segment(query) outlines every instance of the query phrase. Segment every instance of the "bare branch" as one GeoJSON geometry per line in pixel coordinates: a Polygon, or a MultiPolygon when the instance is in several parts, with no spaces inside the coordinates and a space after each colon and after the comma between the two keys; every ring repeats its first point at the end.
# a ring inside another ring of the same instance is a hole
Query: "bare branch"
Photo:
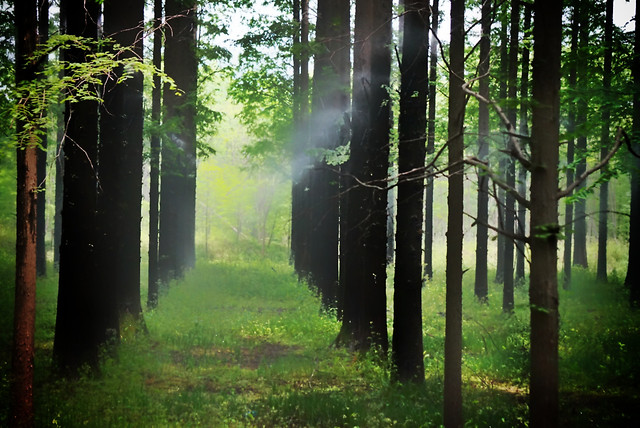
{"type": "Polygon", "coordinates": [[[521,241],[529,244],[530,238],[524,235],[512,233],[500,228],[501,227],[496,227],[488,223],[481,222],[476,218],[470,214],[464,211],[464,215],[465,215],[473,220],[473,225],[480,224],[496,232],[497,233],[502,235],[514,241],[521,241]]]}
{"type": "Polygon", "coordinates": [[[474,166],[480,169],[488,175],[492,180],[496,184],[501,188],[513,196],[519,203],[527,208],[530,208],[530,201],[526,197],[522,195],[513,187],[509,185],[504,181],[499,178],[489,167],[487,163],[481,160],[476,157],[469,157],[464,160],[466,164],[474,166]]]}

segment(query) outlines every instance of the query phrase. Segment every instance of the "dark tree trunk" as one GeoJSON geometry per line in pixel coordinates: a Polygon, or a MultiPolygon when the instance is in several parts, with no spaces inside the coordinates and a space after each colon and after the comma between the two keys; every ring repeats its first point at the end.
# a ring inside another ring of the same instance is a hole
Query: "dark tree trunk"
{"type": "MultiPolygon", "coordinates": [[[[521,96],[519,120],[519,134],[529,136],[529,127],[528,123],[529,117],[528,111],[529,107],[528,99],[529,95],[529,81],[530,51],[527,44],[524,44],[522,50],[522,64],[520,90],[521,96]]],[[[524,242],[520,240],[516,242],[516,261],[515,286],[523,284],[525,277],[525,246],[524,242]]],[[[526,206],[518,203],[517,224],[517,234],[521,236],[526,236],[526,214],[527,210],[526,206]]],[[[522,195],[527,195],[527,170],[522,165],[518,169],[518,192],[522,195]]],[[[531,5],[523,3],[524,13],[523,32],[528,35],[531,25],[531,5]]],[[[524,144],[523,139],[520,144],[524,144]]]]}
{"type": "MultiPolygon", "coordinates": [[[[586,160],[587,154],[587,140],[586,131],[584,128],[587,121],[588,105],[588,100],[585,92],[588,86],[589,77],[587,72],[588,62],[588,39],[589,35],[588,22],[587,7],[585,2],[576,2],[578,10],[577,16],[579,21],[579,41],[577,61],[577,86],[581,92],[577,104],[577,125],[582,128],[579,132],[577,139],[576,151],[579,161],[576,167],[575,175],[579,177],[586,171],[587,164],[586,160]]],[[[581,198],[576,201],[574,207],[575,212],[574,233],[573,265],[580,266],[584,268],[588,268],[586,244],[586,198],[581,198]]],[[[576,188],[576,192],[580,192],[585,186],[584,182],[576,188]]]]}
{"type": "MultiPolygon", "coordinates": [[[[434,154],[435,148],[435,130],[437,67],[438,50],[439,46],[436,38],[439,24],[439,0],[433,0],[431,11],[431,28],[430,59],[429,82],[428,107],[427,134],[427,142],[426,153],[429,158],[434,154]]],[[[433,277],[433,176],[428,176],[426,180],[425,203],[425,232],[424,255],[424,276],[430,279],[433,277]]]]}
{"type": "Polygon", "coordinates": [[[464,141],[463,132],[465,108],[465,96],[462,88],[464,72],[464,50],[465,40],[464,16],[465,0],[451,0],[451,31],[449,85],[448,134],[448,155],[449,171],[447,244],[446,265],[446,319],[445,342],[444,381],[444,426],[449,427],[463,427],[461,380],[462,340],[462,275],[463,225],[463,193],[464,175],[462,162],[464,155],[464,141]]]}
{"type": "MultiPolygon", "coordinates": [[[[566,202],[565,209],[565,226],[564,230],[565,238],[563,256],[563,289],[570,289],[572,269],[572,246],[574,223],[574,204],[570,202],[566,202]]],[[[572,13],[570,58],[568,80],[568,85],[570,96],[575,96],[577,89],[577,68],[578,48],[579,28],[580,24],[578,14],[578,0],[572,0],[572,13]]],[[[576,115],[576,107],[574,103],[570,103],[568,112],[567,131],[569,138],[567,144],[567,165],[572,165],[574,161],[575,147],[576,115]]],[[[574,181],[574,166],[569,166],[565,174],[567,186],[574,181]]]]}
{"type": "Polygon", "coordinates": [[[164,123],[168,128],[168,132],[162,143],[161,186],[161,193],[159,223],[159,256],[158,265],[160,281],[165,284],[172,279],[182,276],[185,270],[195,266],[195,193],[196,171],[196,139],[195,110],[198,62],[196,56],[196,36],[197,32],[196,11],[196,1],[167,0],[165,4],[165,15],[173,31],[166,33],[164,57],[164,72],[173,78],[176,84],[185,93],[181,96],[165,87],[163,95],[163,102],[165,110],[164,123]]]}
{"type": "MultiPolygon", "coordinates": [[[[630,215],[629,248],[628,267],[625,281],[625,285],[630,288],[630,301],[632,306],[636,307],[640,306],[640,289],[639,266],[635,262],[638,258],[640,239],[640,160],[636,157],[632,157],[632,162],[634,167],[631,172],[631,192],[630,215]]],[[[633,98],[633,133],[634,145],[636,153],[640,152],[640,115],[640,91],[635,90],[633,98]]],[[[633,80],[636,88],[640,87],[640,26],[636,18],[634,54],[632,68],[633,80]]],[[[636,0],[636,16],[638,16],[638,12],[640,5],[640,1],[636,0]]]]}
{"type": "MultiPolygon", "coordinates": [[[[148,274],[148,291],[147,304],[149,308],[155,308],[158,303],[159,282],[158,271],[158,241],[159,187],[160,159],[161,141],[159,133],[155,132],[151,134],[150,145],[150,155],[149,224],[148,274]]],[[[153,46],[153,66],[159,70],[162,64],[162,40],[163,34],[161,30],[163,6],[162,0],[154,0],[154,25],[158,28],[154,29],[153,46]]],[[[152,100],[152,110],[151,114],[153,123],[159,126],[161,119],[161,108],[162,92],[160,76],[154,75],[153,79],[152,100]]]]}
{"type": "Polygon", "coordinates": [[[428,82],[427,77],[429,5],[428,0],[406,0],[403,31],[401,75],[400,110],[398,126],[399,138],[399,155],[398,160],[399,174],[397,211],[396,258],[394,282],[394,312],[392,346],[393,375],[396,381],[424,383],[424,373],[422,325],[422,302],[421,298],[422,286],[422,235],[416,232],[423,226],[423,196],[424,182],[422,170],[425,164],[426,148],[426,115],[428,82]],[[417,174],[409,172],[418,170],[417,174]]]}
{"type": "MultiPolygon", "coordinates": [[[[349,40],[350,6],[348,0],[319,0],[318,5],[318,15],[316,29],[316,42],[322,46],[322,50],[315,55],[314,83],[312,113],[312,143],[316,148],[333,149],[346,143],[343,139],[344,116],[349,106],[350,58],[349,40]]],[[[315,168],[311,171],[312,217],[313,223],[310,232],[310,279],[321,294],[324,308],[336,308],[338,273],[338,249],[339,177],[335,169],[321,159],[315,161],[315,168]]]]}
{"type": "Polygon", "coordinates": [[[341,277],[344,296],[341,330],[337,339],[338,344],[348,346],[353,349],[366,350],[373,346],[385,355],[388,348],[386,317],[386,208],[387,201],[386,182],[389,164],[390,99],[386,88],[389,84],[391,64],[390,47],[392,1],[388,0],[369,1],[356,0],[354,60],[351,151],[346,180],[346,208],[342,217],[346,219],[347,231],[342,235],[341,248],[344,252],[341,277]],[[370,184],[365,187],[358,182],[370,184]]]}
{"type": "Polygon", "coordinates": [[[558,427],[558,305],[557,276],[557,239],[559,234],[557,193],[558,185],[559,111],[560,70],[562,33],[562,3],[554,0],[535,0],[534,5],[534,20],[533,97],[531,150],[531,259],[530,292],[531,328],[530,341],[531,362],[530,385],[530,427],[558,427]]]}
{"type": "MultiPolygon", "coordinates": [[[[517,94],[518,49],[519,41],[520,0],[512,0],[511,6],[509,48],[507,87],[507,95],[510,103],[507,112],[507,116],[514,128],[517,120],[517,109],[515,105],[517,94]]],[[[503,277],[503,301],[502,308],[504,312],[509,312],[513,311],[514,305],[514,242],[509,236],[504,241],[504,261],[503,266],[504,270],[503,277]]],[[[505,214],[504,229],[508,234],[513,235],[515,228],[515,220],[516,216],[515,205],[515,198],[512,193],[507,192],[505,199],[505,214]]],[[[507,159],[506,182],[511,188],[516,188],[515,159],[507,159]]]]}
{"type": "MultiPolygon", "coordinates": [[[[34,373],[36,294],[36,254],[37,204],[39,197],[37,190],[37,137],[29,122],[18,121],[16,130],[18,139],[17,160],[16,235],[16,257],[14,319],[11,379],[11,406],[10,425],[17,427],[34,427],[33,381],[34,373]]],[[[14,7],[16,30],[16,85],[26,83],[36,78],[36,64],[28,59],[35,51],[37,40],[37,4],[36,0],[14,2],[14,7]]],[[[27,102],[25,106],[28,114],[31,103],[27,102]]]]}
{"type": "MultiPolygon", "coordinates": [[[[611,85],[613,14],[613,0],[607,0],[606,5],[606,10],[604,42],[603,90],[604,94],[604,103],[602,109],[601,154],[600,152],[601,159],[606,157],[610,149],[611,104],[611,85]]],[[[601,281],[607,281],[607,258],[608,218],[607,214],[608,208],[608,194],[609,196],[608,179],[600,184],[599,216],[598,229],[598,246],[597,269],[597,278],[601,281]]],[[[601,169],[601,174],[607,174],[607,168],[601,169]]]]}
{"type": "MultiPolygon", "coordinates": [[[[116,298],[113,286],[105,287],[96,279],[96,268],[95,251],[98,241],[97,231],[99,227],[96,217],[97,159],[98,127],[98,106],[96,102],[87,100],[67,104],[65,114],[66,132],[64,145],[65,163],[62,227],[62,240],[60,250],[60,269],[57,314],[53,352],[55,362],[64,373],[72,374],[85,363],[95,368],[98,363],[100,347],[107,342],[118,338],[118,324],[116,298]]],[[[97,3],[80,0],[63,0],[60,10],[64,12],[67,34],[96,39],[97,35],[97,25],[100,9],[97,3]]],[[[65,59],[71,62],[85,62],[85,52],[74,49],[64,52],[65,59]]]]}
{"type": "MultiPolygon", "coordinates": [[[[41,150],[38,150],[37,159],[37,181],[39,189],[38,199],[42,202],[37,205],[37,223],[36,256],[37,276],[45,276],[47,271],[46,244],[46,225],[45,214],[46,202],[46,178],[47,156],[47,136],[46,132],[41,135],[40,140],[41,150]]],[[[49,0],[38,0],[38,43],[42,44],[46,43],[48,39],[49,23],[49,0]]],[[[40,71],[44,69],[48,60],[48,56],[41,56],[38,66],[40,71]]]]}
{"type": "MultiPolygon", "coordinates": [[[[478,175],[478,198],[477,205],[475,278],[474,293],[477,299],[482,302],[488,302],[488,268],[487,264],[488,248],[488,177],[483,172],[478,175]]],[[[491,40],[490,42],[492,5],[490,0],[485,0],[482,4],[481,20],[482,36],[480,43],[480,63],[478,69],[478,75],[485,76],[479,80],[479,92],[485,99],[489,99],[489,77],[491,40]]],[[[483,161],[487,161],[489,149],[488,143],[489,125],[489,106],[485,103],[480,102],[478,108],[478,158],[483,161]]]]}
{"type": "MultiPolygon", "coordinates": [[[[509,56],[508,55],[508,23],[506,19],[502,19],[500,34],[500,66],[499,97],[502,101],[507,98],[508,90],[507,85],[509,56]]],[[[504,282],[505,247],[507,243],[507,238],[502,234],[498,233],[497,240],[497,254],[496,273],[494,282],[501,284],[504,282]]],[[[504,228],[506,212],[505,207],[505,193],[503,189],[499,188],[497,192],[496,198],[498,217],[498,224],[499,228],[504,228]]],[[[503,154],[499,160],[499,171],[507,171],[509,159],[503,154]]],[[[500,6],[506,11],[507,3],[504,3],[500,6]]]]}
{"type": "Polygon", "coordinates": [[[54,216],[53,253],[54,259],[54,266],[57,272],[59,270],[61,237],[62,210],[63,200],[64,155],[63,146],[65,124],[64,123],[64,112],[60,112],[57,122],[57,135],[55,163],[55,196],[54,207],[55,211],[54,216]]]}

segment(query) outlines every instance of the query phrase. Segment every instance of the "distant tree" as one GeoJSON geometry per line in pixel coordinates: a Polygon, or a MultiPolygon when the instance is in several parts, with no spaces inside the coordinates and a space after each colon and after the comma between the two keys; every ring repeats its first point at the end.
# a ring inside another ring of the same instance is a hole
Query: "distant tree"
{"type": "MultiPolygon", "coordinates": [[[[431,9],[431,31],[430,56],[429,83],[428,106],[427,133],[427,145],[426,152],[428,157],[432,156],[435,151],[435,128],[436,106],[436,96],[437,92],[436,88],[437,74],[438,42],[437,37],[439,22],[439,0],[434,0],[431,9]]],[[[425,231],[424,254],[424,276],[431,279],[433,275],[433,176],[429,175],[426,180],[425,203],[425,231]]]]}
{"type": "MultiPolygon", "coordinates": [[[[488,298],[488,268],[487,264],[488,248],[488,183],[489,178],[482,172],[478,177],[478,194],[476,228],[476,249],[474,294],[479,301],[486,302],[488,298]]],[[[489,77],[491,44],[492,4],[491,0],[486,0],[482,2],[481,15],[480,63],[478,67],[479,81],[479,92],[484,98],[489,98],[489,77]]],[[[478,107],[478,158],[482,161],[487,161],[489,150],[488,142],[489,128],[489,105],[481,102],[478,107]]]]}
{"type": "MultiPolygon", "coordinates": [[[[36,297],[36,215],[38,195],[37,188],[37,154],[38,132],[29,121],[35,115],[33,102],[29,97],[19,93],[21,97],[19,101],[22,112],[17,123],[17,160],[16,235],[15,296],[11,380],[11,426],[22,427],[34,427],[33,386],[34,372],[36,297]]],[[[15,65],[15,75],[17,87],[35,80],[37,65],[31,58],[36,48],[37,40],[37,0],[25,1],[14,2],[14,12],[16,28],[15,65]]]]}
{"type": "MultiPolygon", "coordinates": [[[[98,275],[104,287],[115,287],[120,312],[139,320],[143,312],[140,304],[140,230],[142,186],[143,92],[143,73],[129,71],[119,66],[106,80],[103,100],[100,111],[100,132],[98,162],[99,180],[97,209],[101,234],[98,249],[98,275]]],[[[113,40],[117,45],[112,47],[120,57],[142,58],[142,33],[144,17],[144,0],[106,0],[103,6],[103,28],[105,35],[113,40]],[[123,46],[131,49],[118,52],[123,46]]]]}
{"type": "MultiPolygon", "coordinates": [[[[602,123],[601,132],[601,151],[600,155],[601,159],[605,158],[610,150],[611,140],[610,136],[611,118],[611,90],[613,39],[613,0],[607,0],[605,21],[604,36],[603,93],[605,97],[601,112],[602,123]]],[[[607,281],[607,257],[608,223],[608,201],[609,195],[608,178],[600,182],[598,236],[597,278],[602,281],[607,281]]],[[[600,173],[606,177],[608,173],[606,167],[600,173]]]]}
{"type": "Polygon", "coordinates": [[[464,21],[465,0],[451,0],[451,34],[449,66],[448,151],[449,177],[446,270],[446,316],[444,376],[444,426],[449,427],[462,427],[464,419],[462,413],[462,383],[461,374],[462,352],[462,286],[463,210],[464,173],[462,164],[464,153],[464,136],[465,94],[462,87],[464,80],[464,58],[465,34],[464,21]]]}
{"type": "Polygon", "coordinates": [[[560,230],[558,224],[558,202],[559,114],[559,98],[562,31],[562,2],[551,0],[534,0],[534,12],[533,93],[531,149],[531,235],[530,311],[531,315],[530,351],[531,355],[530,390],[530,427],[558,427],[558,334],[557,241],[560,230]]]}
{"type": "Polygon", "coordinates": [[[400,66],[401,87],[400,92],[400,113],[398,121],[398,167],[399,171],[398,186],[396,246],[396,257],[394,281],[394,312],[392,346],[393,375],[395,379],[401,382],[411,381],[417,383],[424,383],[424,371],[422,333],[422,235],[415,232],[421,229],[423,222],[423,206],[424,172],[426,149],[426,115],[428,83],[427,68],[428,56],[429,4],[428,0],[406,0],[402,32],[402,60],[400,66]]]}
{"type": "Polygon", "coordinates": [[[196,96],[198,63],[195,50],[197,33],[196,8],[196,0],[165,0],[165,15],[172,32],[166,32],[164,56],[164,72],[174,79],[176,86],[183,91],[183,95],[165,89],[163,95],[164,116],[163,121],[167,133],[162,143],[161,162],[161,192],[159,222],[159,278],[165,284],[170,280],[180,276],[195,264],[195,191],[196,169],[196,96]]]}
{"type": "MultiPolygon", "coordinates": [[[[148,290],[147,303],[148,307],[153,308],[157,307],[159,282],[158,273],[158,240],[159,186],[161,141],[160,134],[157,129],[151,134],[150,145],[149,211],[149,238],[148,261],[148,290]]],[[[162,65],[162,58],[163,32],[161,27],[163,8],[163,0],[154,0],[154,17],[153,56],[152,60],[155,68],[160,70],[162,65]]],[[[161,116],[162,88],[159,75],[154,75],[152,93],[152,109],[151,114],[153,123],[157,128],[160,124],[161,116]]]]}
{"type": "MultiPolygon", "coordinates": [[[[350,5],[348,0],[319,0],[317,12],[316,35],[317,50],[314,61],[312,112],[309,129],[312,143],[315,148],[323,150],[332,150],[347,143],[345,116],[349,107],[350,59],[350,5]]],[[[339,176],[332,165],[321,155],[320,159],[316,159],[313,168],[310,172],[310,205],[312,222],[309,235],[309,260],[310,280],[320,293],[325,308],[336,308],[338,276],[338,266],[339,176]]]]}
{"type": "Polygon", "coordinates": [[[345,177],[346,207],[340,218],[347,221],[340,226],[346,228],[345,234],[341,235],[341,250],[344,254],[341,266],[341,278],[344,298],[341,330],[337,339],[338,344],[361,350],[376,348],[385,354],[388,348],[386,316],[386,211],[387,198],[386,182],[389,165],[390,98],[387,90],[390,80],[391,59],[390,50],[392,1],[388,0],[375,1],[356,0],[352,116],[352,133],[349,160],[345,177]]]}
{"type": "MultiPolygon", "coordinates": [[[[47,271],[46,245],[45,241],[46,233],[46,223],[45,219],[46,209],[46,203],[39,203],[37,206],[37,223],[36,258],[37,272],[38,276],[45,276],[47,271]]],[[[46,179],[47,157],[47,134],[43,133],[40,139],[41,150],[38,151],[37,167],[38,173],[39,198],[42,202],[46,201],[46,179]]],[[[43,44],[47,42],[49,30],[49,0],[38,0],[38,43],[43,44]]],[[[38,66],[39,70],[43,70],[48,62],[48,56],[41,56],[38,66]]]]}
{"type": "MultiPolygon", "coordinates": [[[[630,290],[630,301],[632,306],[638,307],[640,304],[640,289],[639,266],[635,263],[638,257],[640,241],[640,159],[632,156],[631,185],[629,247],[628,267],[625,280],[625,284],[630,290]]],[[[640,26],[636,17],[635,24],[635,30],[634,49],[632,67],[632,73],[634,85],[633,100],[633,143],[636,153],[640,153],[640,91],[637,89],[640,88],[640,26]]],[[[636,16],[637,18],[640,5],[640,1],[636,0],[636,16]]]]}

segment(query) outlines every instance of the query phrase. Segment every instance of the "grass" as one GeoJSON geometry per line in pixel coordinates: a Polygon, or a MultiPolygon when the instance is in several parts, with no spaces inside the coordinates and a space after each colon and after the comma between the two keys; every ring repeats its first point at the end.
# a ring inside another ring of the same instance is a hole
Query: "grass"
{"type": "MultiPolygon", "coordinates": [[[[424,334],[426,381],[423,387],[390,384],[387,368],[368,355],[352,354],[332,346],[340,326],[331,314],[321,313],[319,300],[295,278],[284,250],[275,248],[268,254],[227,249],[208,260],[200,260],[197,268],[165,291],[156,310],[144,312],[148,335],[133,327],[123,329],[121,343],[116,356],[106,357],[100,374],[67,381],[53,376],[50,371],[57,284],[54,275],[38,283],[37,353],[35,394],[38,426],[141,427],[159,426],[351,426],[374,427],[399,426],[437,426],[441,425],[445,295],[444,268],[424,287],[424,334]]],[[[640,314],[629,310],[620,278],[613,274],[609,284],[595,282],[591,271],[575,270],[572,290],[561,291],[560,357],[562,426],[629,426],[638,422],[638,382],[640,374],[636,359],[640,352],[640,314]]],[[[528,297],[526,287],[517,288],[515,314],[502,314],[500,285],[491,285],[489,305],[481,305],[473,299],[473,271],[464,274],[464,338],[463,369],[465,418],[467,426],[523,426],[527,424],[528,362],[528,297]]],[[[0,245],[1,312],[0,427],[7,424],[10,320],[11,248],[0,245]]]]}

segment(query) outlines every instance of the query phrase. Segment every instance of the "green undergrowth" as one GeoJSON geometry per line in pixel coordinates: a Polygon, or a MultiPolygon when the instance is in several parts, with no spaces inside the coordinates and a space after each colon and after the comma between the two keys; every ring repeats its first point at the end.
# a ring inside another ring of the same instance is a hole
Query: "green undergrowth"
{"type": "MultiPolygon", "coordinates": [[[[135,328],[123,328],[117,355],[106,357],[99,375],[85,375],[73,380],[60,380],[52,374],[50,365],[54,330],[57,281],[53,275],[39,281],[35,394],[38,426],[140,427],[227,426],[303,426],[334,427],[439,426],[441,422],[444,359],[445,295],[444,273],[438,274],[423,287],[425,384],[421,386],[391,384],[388,367],[375,356],[354,354],[333,345],[340,326],[334,315],[322,312],[318,298],[304,284],[300,284],[287,262],[286,251],[275,247],[263,252],[259,247],[252,252],[229,249],[203,261],[181,281],[173,283],[162,293],[158,308],[143,313],[148,335],[135,328]]],[[[592,271],[574,270],[572,288],[560,292],[560,348],[561,414],[563,426],[629,426],[637,422],[638,378],[637,357],[640,353],[640,315],[629,310],[621,280],[614,275],[607,285],[594,281],[592,271]]],[[[526,426],[528,415],[529,315],[527,286],[516,288],[514,313],[506,314],[501,311],[501,285],[491,283],[488,304],[480,304],[473,298],[473,271],[464,275],[463,350],[464,415],[467,426],[526,426]]],[[[0,266],[2,285],[2,357],[0,395],[1,409],[0,426],[7,425],[9,351],[11,320],[5,317],[13,275],[11,253],[3,250],[0,266]]]]}

